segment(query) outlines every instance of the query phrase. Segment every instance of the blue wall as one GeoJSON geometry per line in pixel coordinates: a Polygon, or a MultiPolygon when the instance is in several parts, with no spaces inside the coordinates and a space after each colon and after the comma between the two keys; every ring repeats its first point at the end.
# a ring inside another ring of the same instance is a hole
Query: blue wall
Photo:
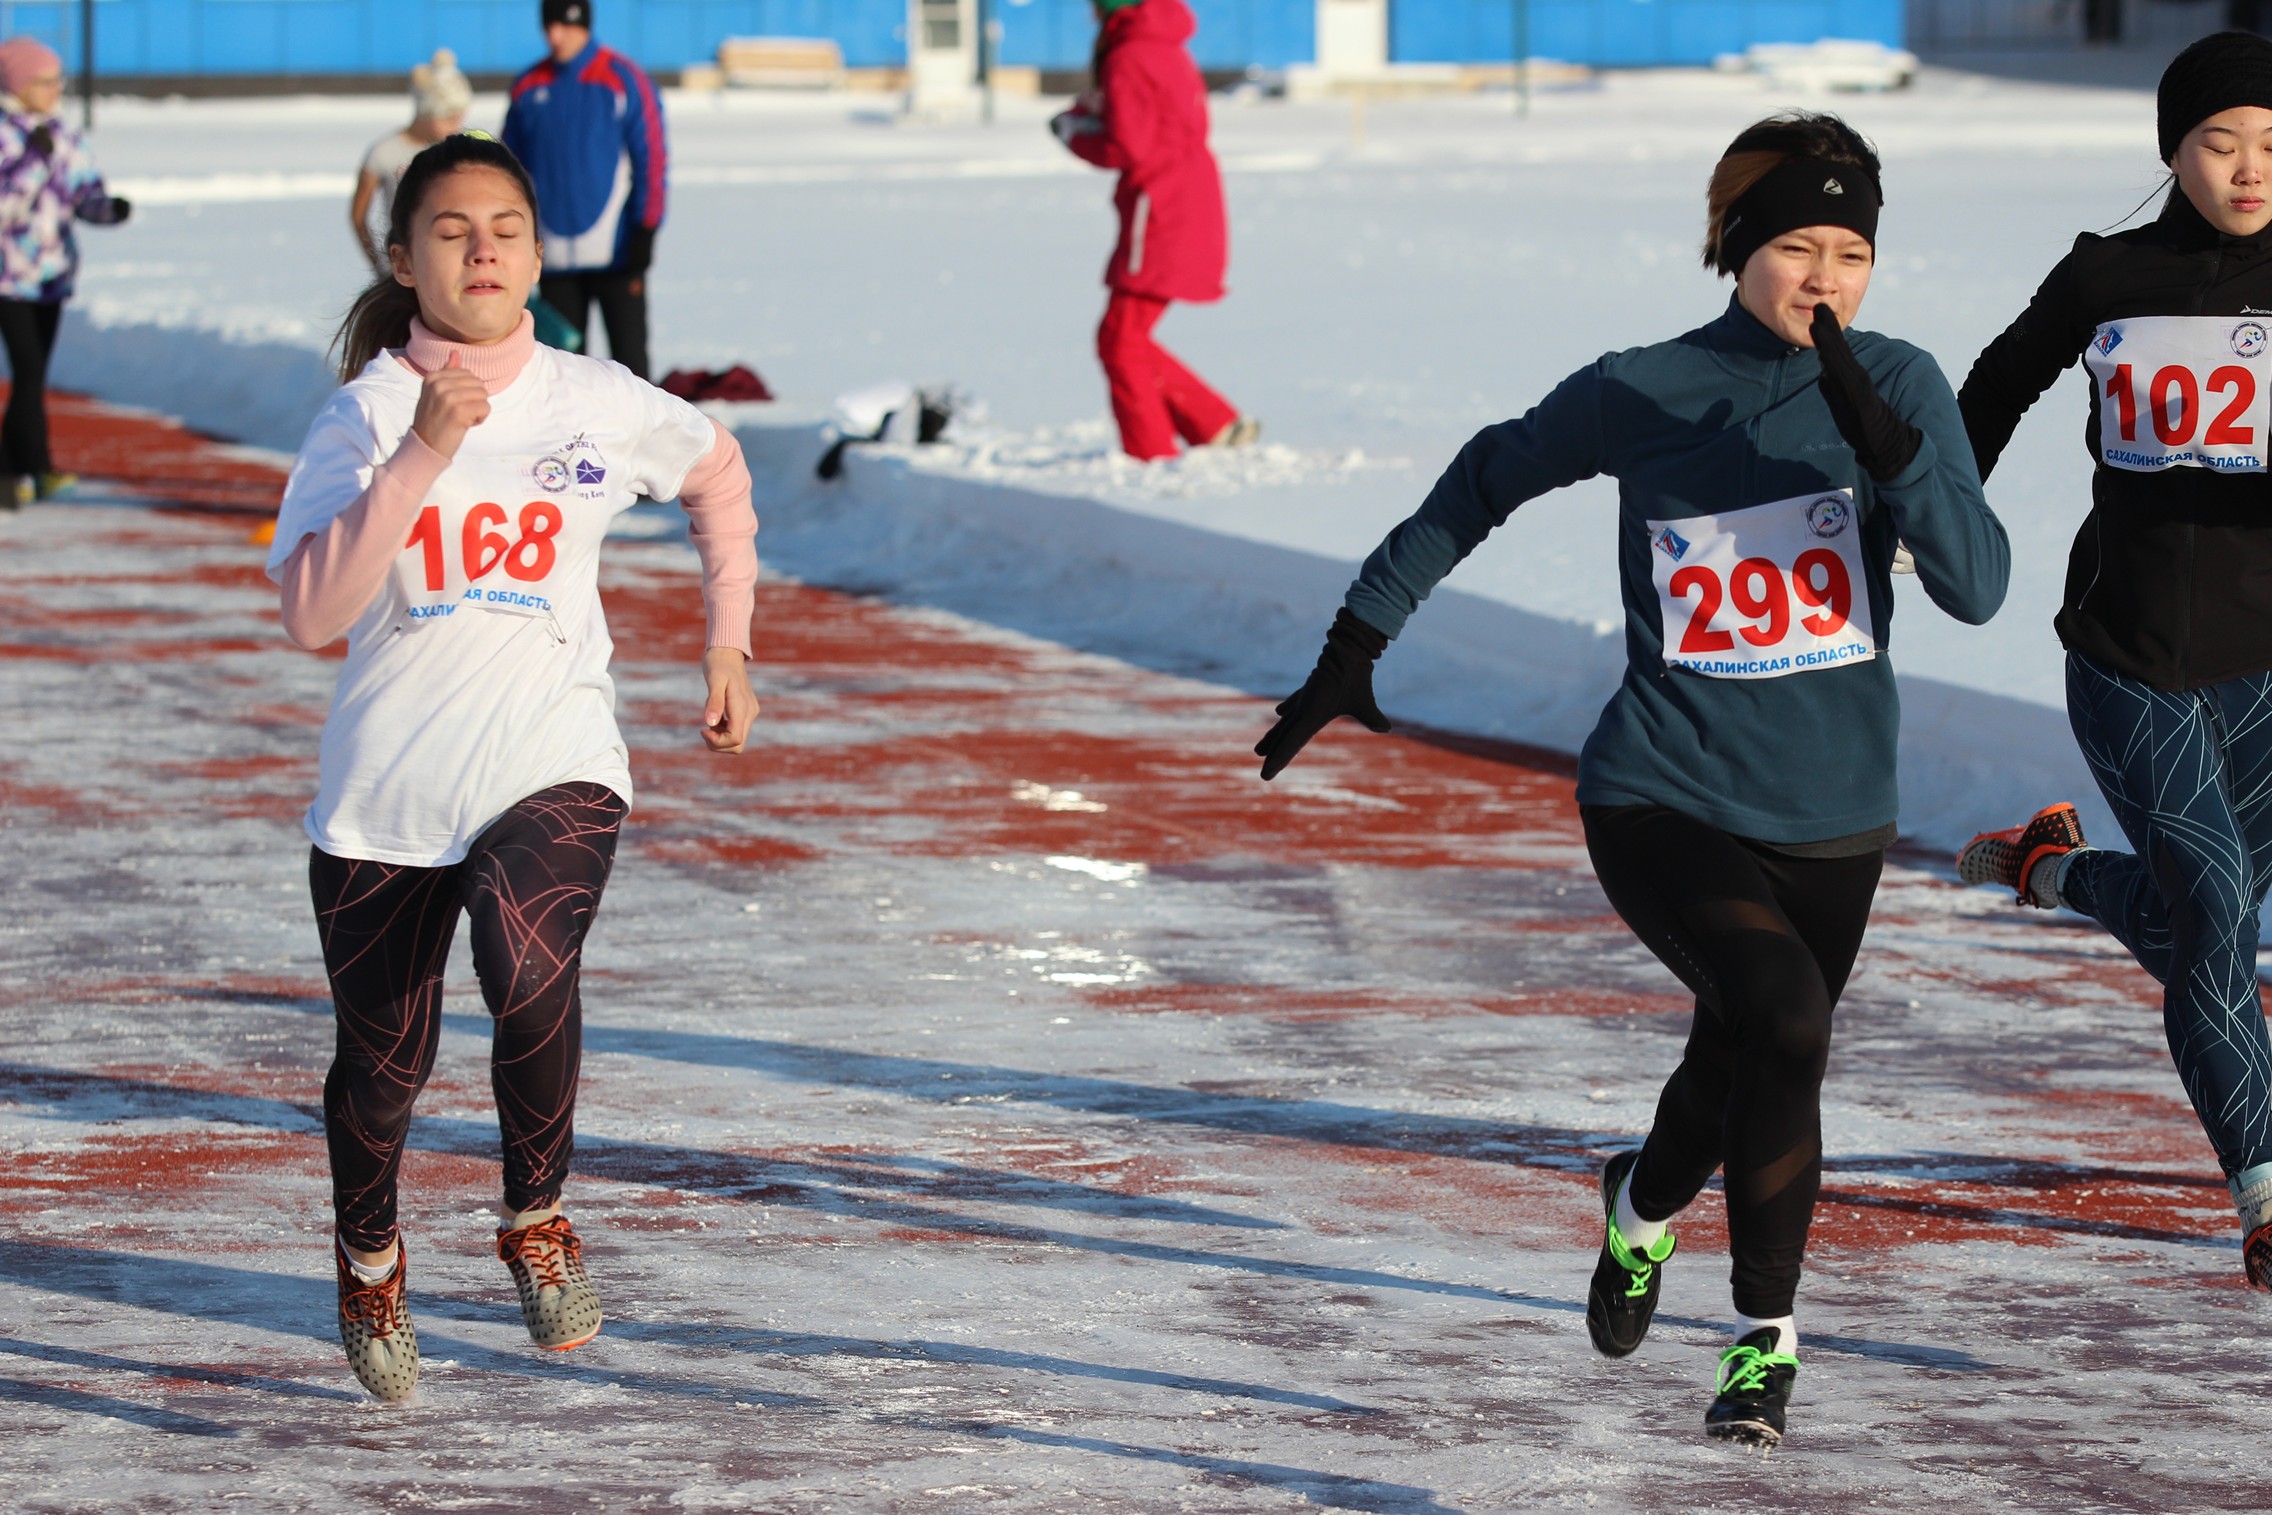
{"type": "MultiPolygon", "coordinates": [[[[451,46],[470,71],[515,72],[541,54],[536,0],[98,0],[97,63],[105,74],[403,73],[438,46],[451,46]]],[[[1827,34],[1900,44],[1905,0],[1531,0],[1533,55],[1603,65],[1698,63],[1756,41],[1810,40],[1827,34]]],[[[602,37],[655,70],[711,59],[719,39],[733,35],[832,36],[853,67],[903,63],[905,0],[594,0],[602,37]]],[[[1194,51],[1206,67],[1280,66],[1314,57],[1314,0],[1189,0],[1200,20],[1194,51]]],[[[1401,61],[1501,61],[1511,56],[1513,0],[1391,0],[1391,57],[1401,61]]],[[[1003,27],[1002,62],[1055,68],[1084,67],[1094,35],[1089,0],[996,0],[1003,27]]],[[[0,0],[9,29],[53,42],[77,70],[80,0],[0,0]]]]}
{"type": "MultiPolygon", "coordinates": [[[[1605,66],[1700,64],[1758,42],[1808,42],[1827,36],[1902,45],[1905,31],[1904,0],[1531,0],[1530,54],[1536,57],[1605,66]]],[[[1462,62],[1507,59],[1512,53],[1514,0],[1391,0],[1390,57],[1401,62],[1462,62]]]]}

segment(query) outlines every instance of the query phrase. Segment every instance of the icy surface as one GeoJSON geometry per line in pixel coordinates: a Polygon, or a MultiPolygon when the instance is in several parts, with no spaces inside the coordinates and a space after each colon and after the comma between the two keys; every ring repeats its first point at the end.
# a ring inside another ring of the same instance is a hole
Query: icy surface
{"type": "Polygon", "coordinates": [[[934,612],[769,581],[760,747],[739,763],[696,751],[694,558],[669,540],[613,543],[605,585],[640,796],[586,963],[586,1072],[570,1198],[610,1320],[592,1345],[558,1358],[531,1349],[489,1240],[497,1182],[484,1020],[460,949],[439,1070],[412,1130],[404,1215],[427,1370],[415,1401],[386,1410],[355,1394],[334,1340],[319,1090],[332,1036],[297,824],[335,663],[288,647],[243,520],[151,512],[97,495],[0,519],[0,718],[13,737],[0,797],[0,1451],[11,1509],[745,1509],[1263,1511],[2258,1509],[2265,1301],[2242,1290],[2224,1192],[2162,1051],[2154,987],[2096,931],[2044,924],[1908,865],[1892,869],[1841,1021],[1824,1113],[1830,1163],[1801,1310],[1804,1361],[1790,1443],[1768,1463],[1706,1444],[1696,1428],[1728,1316],[1717,1196],[1685,1214],[1657,1330],[1633,1359],[1595,1358],[1578,1317],[1598,1231],[1595,1168],[1644,1129],[1689,1019],[1677,987],[1614,921],[1585,867],[1565,776],[1512,755],[1335,731],[1268,789],[1250,776],[1260,702],[934,612]]]}

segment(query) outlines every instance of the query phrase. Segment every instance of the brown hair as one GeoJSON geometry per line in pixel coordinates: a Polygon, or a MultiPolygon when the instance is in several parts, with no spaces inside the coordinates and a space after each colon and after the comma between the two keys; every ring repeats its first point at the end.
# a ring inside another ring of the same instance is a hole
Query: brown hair
{"type": "MultiPolygon", "coordinates": [[[[535,225],[537,196],[528,172],[510,150],[484,133],[460,132],[420,151],[408,166],[392,198],[385,246],[408,248],[415,219],[433,185],[461,168],[490,168],[506,174],[519,189],[535,225]]],[[[382,273],[352,302],[331,344],[339,356],[338,376],[343,383],[352,379],[382,351],[408,343],[411,320],[419,311],[416,289],[398,282],[391,273],[382,273]]]]}
{"type": "Polygon", "coordinates": [[[1778,165],[1794,157],[1815,158],[1856,168],[1866,173],[1881,202],[1880,160],[1869,142],[1837,116],[1826,113],[1791,110],[1762,120],[1738,133],[1715,166],[1707,190],[1707,227],[1701,257],[1706,268],[1728,275],[1739,271],[1726,265],[1723,233],[1729,211],[1737,201],[1778,165]]]}

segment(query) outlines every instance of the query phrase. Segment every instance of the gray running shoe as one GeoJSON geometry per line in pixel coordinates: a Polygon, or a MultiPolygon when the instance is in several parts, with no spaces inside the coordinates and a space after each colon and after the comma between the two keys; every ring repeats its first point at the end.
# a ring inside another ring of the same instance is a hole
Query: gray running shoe
{"type": "Polygon", "coordinates": [[[568,1350],[592,1340],[600,1331],[604,1316],[581,1259],[581,1242],[564,1214],[544,1222],[499,1233],[497,1241],[498,1254],[511,1270],[527,1330],[535,1344],[550,1350],[568,1350]]]}
{"type": "Polygon", "coordinates": [[[395,1269],[386,1280],[369,1284],[352,1270],[344,1254],[335,1247],[338,1281],[338,1321],[340,1336],[352,1372],[365,1389],[380,1400],[391,1403],[407,1398],[416,1387],[420,1363],[419,1347],[406,1302],[407,1251],[399,1245],[395,1269]]]}

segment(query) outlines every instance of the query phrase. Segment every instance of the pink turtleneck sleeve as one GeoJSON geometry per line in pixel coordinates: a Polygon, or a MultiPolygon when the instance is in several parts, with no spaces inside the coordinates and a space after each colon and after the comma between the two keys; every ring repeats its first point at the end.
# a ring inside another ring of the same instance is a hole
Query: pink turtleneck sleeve
{"type": "Polygon", "coordinates": [[[282,621],[288,635],[302,648],[313,651],[343,637],[373,600],[401,551],[424,498],[450,463],[410,431],[393,455],[375,471],[367,491],[318,534],[306,537],[281,573],[282,621]]]}
{"type": "Polygon", "coordinates": [[[709,453],[689,472],[681,487],[680,502],[690,521],[689,535],[701,561],[708,628],[706,647],[732,647],[748,657],[752,652],[752,627],[759,565],[754,539],[759,524],[752,503],[753,482],[740,447],[729,432],[712,419],[715,441],[709,453]]]}

